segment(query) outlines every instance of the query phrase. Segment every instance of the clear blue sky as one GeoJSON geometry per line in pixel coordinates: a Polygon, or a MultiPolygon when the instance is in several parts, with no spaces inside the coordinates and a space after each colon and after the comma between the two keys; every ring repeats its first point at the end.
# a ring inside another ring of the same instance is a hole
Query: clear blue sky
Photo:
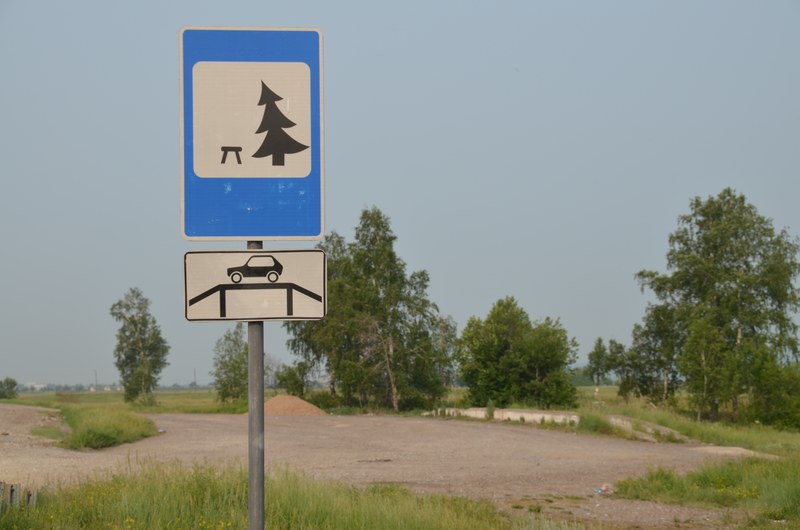
{"type": "MultiPolygon", "coordinates": [[[[729,186],[742,193],[779,227],[800,235],[800,1],[519,1],[355,2],[301,1],[40,2],[0,0],[0,249],[0,377],[11,376],[21,382],[87,383],[119,380],[112,361],[117,327],[108,308],[132,286],[142,288],[172,350],[161,383],[208,382],[214,343],[232,324],[186,322],[183,309],[183,254],[189,250],[244,249],[244,242],[187,242],[180,235],[180,189],[178,32],[182,26],[317,27],[324,35],[326,226],[351,238],[361,210],[375,205],[391,218],[399,253],[411,270],[426,269],[431,277],[430,297],[463,328],[470,315],[485,316],[496,299],[512,294],[534,319],[556,316],[579,342],[582,360],[598,336],[629,342],[632,325],[641,319],[648,297],[640,293],[633,274],[642,269],[664,270],[667,238],[692,197],[714,195],[729,186]]],[[[278,322],[265,325],[267,352],[287,362],[286,337],[278,322]]],[[[311,243],[267,243],[266,249],[309,248],[311,243]]]]}

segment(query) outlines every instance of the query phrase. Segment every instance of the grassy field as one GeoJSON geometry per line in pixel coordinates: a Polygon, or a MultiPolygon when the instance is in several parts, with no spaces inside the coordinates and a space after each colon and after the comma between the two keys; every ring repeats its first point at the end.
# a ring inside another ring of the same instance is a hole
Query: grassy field
{"type": "Polygon", "coordinates": [[[738,460],[706,467],[681,477],[670,470],[661,468],[653,469],[643,478],[622,480],[616,486],[616,494],[628,498],[654,500],[671,503],[690,504],[737,509],[747,515],[747,525],[755,527],[774,527],[777,523],[787,528],[800,528],[800,483],[797,479],[800,475],[800,456],[786,457],[778,461],[753,458],[738,460]]]}
{"type": "Polygon", "coordinates": [[[667,427],[679,432],[694,440],[717,445],[741,447],[778,456],[800,456],[800,433],[780,430],[771,427],[760,425],[740,426],[702,421],[697,421],[686,415],[662,408],[655,407],[641,399],[631,399],[627,402],[616,394],[616,387],[600,387],[598,398],[594,398],[594,387],[579,387],[579,413],[586,413],[606,415],[620,415],[667,427]]]}
{"type": "Polygon", "coordinates": [[[59,408],[64,405],[99,406],[106,408],[114,408],[136,412],[151,413],[247,413],[247,402],[227,403],[221,403],[215,399],[216,393],[212,390],[158,392],[156,396],[157,404],[153,406],[147,406],[124,403],[122,392],[98,392],[94,393],[86,392],[26,393],[20,394],[18,398],[11,401],[15,403],[55,408],[59,408]]]}
{"type": "Polygon", "coordinates": [[[215,400],[215,394],[211,390],[166,392],[157,394],[157,406],[124,403],[122,392],[74,393],[25,393],[9,402],[60,409],[68,428],[56,429],[52,427],[34,432],[38,435],[58,439],[61,445],[73,449],[89,448],[96,449],[133,442],[156,434],[156,428],[153,422],[136,413],[247,413],[247,403],[221,403],[215,400]]]}
{"type": "MultiPolygon", "coordinates": [[[[247,475],[245,470],[229,468],[222,470],[199,466],[189,469],[149,464],[136,475],[123,471],[102,479],[43,492],[36,507],[17,508],[0,512],[0,528],[9,529],[178,529],[239,529],[247,527],[247,475]]],[[[265,496],[267,529],[384,529],[388,530],[529,529],[572,529],[578,526],[547,521],[534,514],[512,519],[500,513],[490,503],[437,495],[417,495],[397,486],[378,486],[360,489],[336,483],[318,482],[299,474],[284,471],[267,480],[265,496]]]]}

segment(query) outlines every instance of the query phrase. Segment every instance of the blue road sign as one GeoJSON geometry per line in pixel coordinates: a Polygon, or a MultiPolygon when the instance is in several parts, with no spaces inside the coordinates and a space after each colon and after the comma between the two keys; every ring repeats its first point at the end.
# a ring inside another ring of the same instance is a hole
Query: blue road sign
{"type": "Polygon", "coordinates": [[[324,202],[322,100],[322,52],[320,31],[312,29],[190,28],[181,29],[182,196],[181,219],[184,238],[195,240],[320,239],[324,233],[324,202]]]}

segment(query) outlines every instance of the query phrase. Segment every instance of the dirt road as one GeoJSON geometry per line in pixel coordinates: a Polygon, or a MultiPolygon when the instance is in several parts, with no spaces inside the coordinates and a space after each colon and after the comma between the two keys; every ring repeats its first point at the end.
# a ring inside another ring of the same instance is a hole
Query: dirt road
{"type": "MultiPolygon", "coordinates": [[[[685,472],[696,468],[706,461],[740,455],[743,451],[695,444],[661,444],[630,441],[615,438],[547,431],[529,426],[455,420],[385,416],[330,416],[322,417],[266,417],[266,458],[268,467],[282,466],[299,470],[320,479],[341,481],[360,486],[375,483],[397,483],[418,491],[489,499],[512,511],[538,505],[549,516],[609,522],[624,528],[674,528],[678,521],[683,528],[721,527],[723,512],[618,499],[594,491],[604,483],[612,484],[623,478],[642,475],[651,467],[662,466],[685,472]]],[[[11,405],[0,405],[0,480],[38,486],[100,474],[143,459],[247,466],[247,415],[162,414],[150,416],[164,434],[132,444],[96,451],[68,451],[29,434],[32,427],[51,421],[54,411],[11,405]]]]}

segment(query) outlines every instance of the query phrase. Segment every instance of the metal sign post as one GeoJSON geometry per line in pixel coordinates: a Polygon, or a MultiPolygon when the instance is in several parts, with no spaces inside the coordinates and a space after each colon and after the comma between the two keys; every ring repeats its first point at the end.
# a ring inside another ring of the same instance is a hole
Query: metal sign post
{"type": "MultiPolygon", "coordinates": [[[[248,322],[248,476],[248,518],[250,530],[263,530],[265,519],[265,440],[264,417],[264,329],[263,322],[248,322]]],[[[263,249],[263,243],[259,241],[248,241],[247,249],[263,249]]]]}

